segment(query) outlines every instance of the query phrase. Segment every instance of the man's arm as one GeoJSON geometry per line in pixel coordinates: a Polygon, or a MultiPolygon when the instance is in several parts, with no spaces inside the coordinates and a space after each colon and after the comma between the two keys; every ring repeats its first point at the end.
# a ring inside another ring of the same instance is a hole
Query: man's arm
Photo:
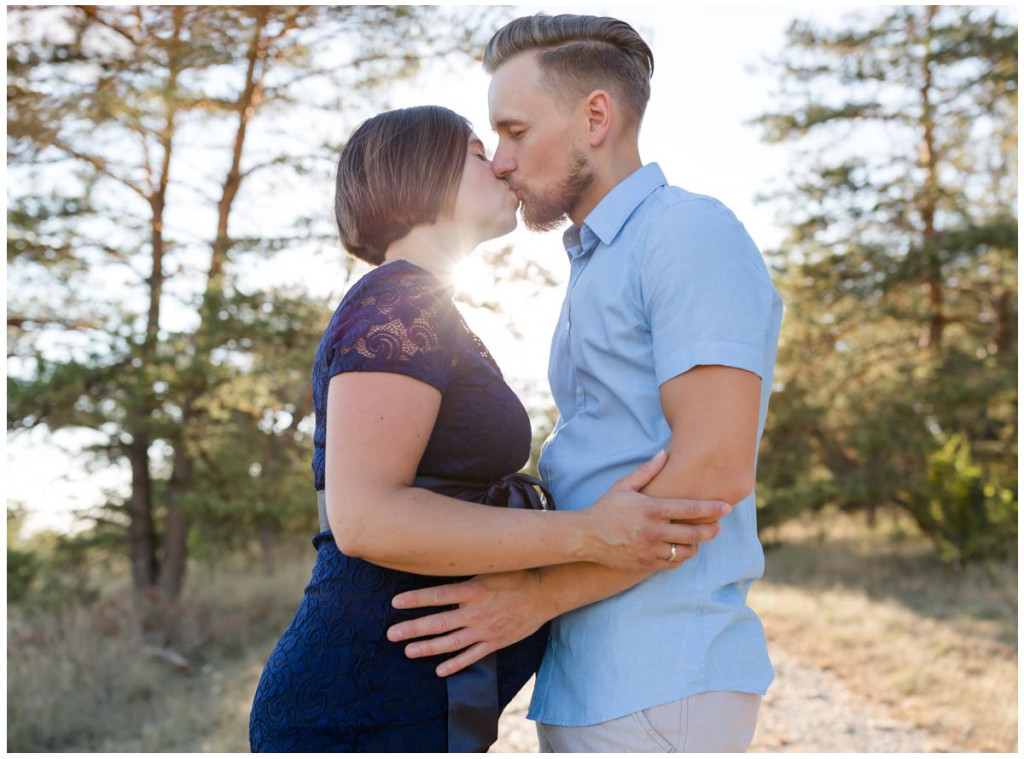
{"type": "Polygon", "coordinates": [[[672,433],[668,448],[669,460],[664,469],[643,489],[643,493],[657,497],[675,497],[682,492],[693,498],[717,498],[734,505],[750,494],[754,486],[761,380],[756,374],[740,369],[717,365],[696,367],[663,383],[660,389],[661,406],[672,433]]]}
{"type": "MultiPolygon", "coordinates": [[[[412,658],[462,651],[438,666],[438,675],[447,676],[492,652],[524,638],[561,613],[610,597],[641,582],[652,573],[622,572],[591,563],[570,563],[527,571],[482,575],[463,583],[408,592],[395,598],[395,606],[402,609],[458,604],[459,608],[404,622],[389,629],[388,638],[394,641],[410,641],[428,635],[441,636],[411,643],[405,651],[412,658]]],[[[746,370],[717,366],[698,366],[661,384],[661,406],[672,432],[667,464],[641,492],[657,497],[684,497],[722,500],[735,505],[753,489],[760,396],[760,377],[746,370]]],[[[696,554],[696,546],[680,547],[679,562],[696,554]]]]}

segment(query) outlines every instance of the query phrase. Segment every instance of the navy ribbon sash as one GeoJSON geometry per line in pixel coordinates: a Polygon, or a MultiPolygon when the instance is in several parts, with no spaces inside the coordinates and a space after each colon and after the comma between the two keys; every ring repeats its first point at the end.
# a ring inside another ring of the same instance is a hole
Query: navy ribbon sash
{"type": "MultiPolygon", "coordinates": [[[[446,678],[448,705],[448,752],[485,753],[496,740],[500,715],[496,652],[492,652],[477,662],[446,678]]],[[[494,506],[540,510],[554,510],[554,501],[549,491],[539,479],[519,472],[488,483],[479,483],[433,477],[416,477],[412,485],[462,500],[494,506]]],[[[327,519],[324,491],[317,491],[321,532],[330,529],[327,519]]]]}

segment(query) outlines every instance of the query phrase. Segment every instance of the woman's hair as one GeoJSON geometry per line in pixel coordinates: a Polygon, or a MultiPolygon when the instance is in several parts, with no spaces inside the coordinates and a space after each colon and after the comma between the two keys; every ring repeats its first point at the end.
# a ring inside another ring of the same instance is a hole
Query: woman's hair
{"type": "Polygon", "coordinates": [[[583,97],[596,89],[609,88],[622,104],[628,121],[639,128],[650,94],[650,80],[654,66],[653,55],[649,47],[635,30],[627,23],[614,18],[567,14],[550,16],[543,13],[515,19],[503,27],[491,38],[484,55],[484,67],[491,75],[510,58],[524,52],[538,50],[539,65],[550,87],[566,99],[583,97]]]}
{"type": "Polygon", "coordinates": [[[350,254],[375,265],[383,263],[388,245],[405,236],[415,225],[435,222],[439,214],[452,206],[464,169],[471,126],[466,119],[445,107],[421,106],[384,112],[365,121],[355,130],[342,151],[338,162],[334,212],[342,244],[350,254]]]}

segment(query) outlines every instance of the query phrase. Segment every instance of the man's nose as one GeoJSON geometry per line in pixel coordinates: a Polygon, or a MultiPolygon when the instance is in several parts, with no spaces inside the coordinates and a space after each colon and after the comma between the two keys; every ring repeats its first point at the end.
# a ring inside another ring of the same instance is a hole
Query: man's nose
{"type": "Polygon", "coordinates": [[[509,151],[505,150],[499,145],[492,159],[491,166],[493,174],[501,180],[516,169],[516,164],[509,151]]]}

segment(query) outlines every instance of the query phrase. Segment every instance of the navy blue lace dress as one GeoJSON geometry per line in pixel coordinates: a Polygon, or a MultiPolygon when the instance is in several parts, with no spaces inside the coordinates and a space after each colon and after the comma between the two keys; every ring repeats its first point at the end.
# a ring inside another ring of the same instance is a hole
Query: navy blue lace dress
{"type": "MultiPolygon", "coordinates": [[[[448,699],[445,680],[433,671],[446,656],[406,659],[403,645],[386,640],[387,627],[432,610],[397,611],[390,601],[399,592],[464,579],[431,577],[387,569],[340,553],[329,530],[312,538],[317,555],[312,577],[293,621],[272,651],[258,686],[250,718],[250,746],[255,751],[294,752],[358,751],[363,752],[405,751],[442,752],[448,751],[448,699]]],[[[443,394],[439,414],[418,470],[420,476],[487,482],[517,471],[528,459],[531,437],[529,417],[480,340],[469,330],[451,300],[451,293],[431,273],[400,259],[374,269],[353,286],[332,317],[315,358],[312,385],[316,418],[313,465],[315,489],[324,489],[325,423],[328,385],[332,375],[348,371],[384,371],[408,375],[434,386],[443,394]]],[[[503,709],[537,669],[547,638],[546,626],[532,636],[497,653],[499,705],[503,709]]]]}

